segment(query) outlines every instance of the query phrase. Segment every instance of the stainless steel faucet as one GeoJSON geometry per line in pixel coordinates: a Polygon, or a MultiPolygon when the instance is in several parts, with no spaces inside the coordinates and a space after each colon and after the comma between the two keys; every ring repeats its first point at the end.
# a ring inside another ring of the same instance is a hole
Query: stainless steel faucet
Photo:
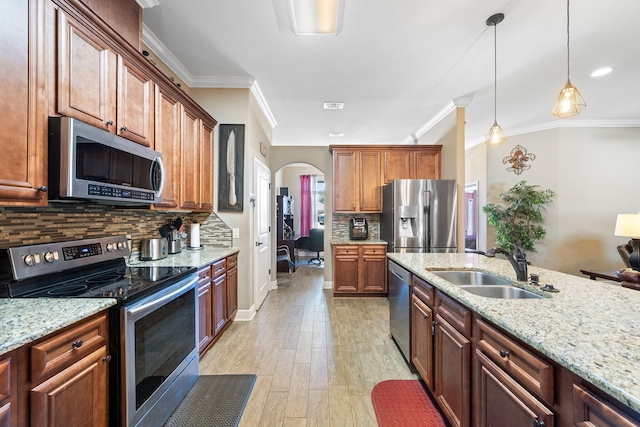
{"type": "Polygon", "coordinates": [[[519,250],[517,250],[515,258],[514,259],[513,255],[504,249],[499,247],[496,247],[489,250],[485,253],[485,256],[490,257],[494,257],[498,253],[502,253],[509,261],[513,267],[516,273],[518,281],[528,281],[528,270],[526,258],[526,255],[519,250]]]}

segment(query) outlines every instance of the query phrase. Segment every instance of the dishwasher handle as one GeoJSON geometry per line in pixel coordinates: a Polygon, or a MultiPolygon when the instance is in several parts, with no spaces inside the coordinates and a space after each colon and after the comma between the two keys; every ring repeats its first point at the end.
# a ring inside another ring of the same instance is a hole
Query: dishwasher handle
{"type": "Polygon", "coordinates": [[[398,278],[399,279],[404,283],[409,284],[410,282],[410,273],[406,270],[396,264],[392,262],[390,262],[388,266],[388,271],[398,278]]]}

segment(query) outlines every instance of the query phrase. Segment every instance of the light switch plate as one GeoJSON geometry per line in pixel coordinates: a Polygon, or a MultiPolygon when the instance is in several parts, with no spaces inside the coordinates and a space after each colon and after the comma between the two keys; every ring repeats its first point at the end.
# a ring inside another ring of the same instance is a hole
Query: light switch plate
{"type": "Polygon", "coordinates": [[[233,237],[234,238],[239,238],[240,236],[240,232],[239,228],[234,228],[232,229],[233,237]]]}

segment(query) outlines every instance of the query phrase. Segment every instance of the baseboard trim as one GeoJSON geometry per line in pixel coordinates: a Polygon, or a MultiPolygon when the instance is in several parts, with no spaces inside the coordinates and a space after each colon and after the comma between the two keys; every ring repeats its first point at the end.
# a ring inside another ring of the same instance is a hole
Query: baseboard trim
{"type": "Polygon", "coordinates": [[[323,289],[333,289],[333,281],[324,281],[323,285],[323,289]]]}
{"type": "Polygon", "coordinates": [[[272,290],[277,289],[278,285],[278,280],[276,279],[277,280],[273,280],[269,283],[271,283],[271,287],[270,289],[272,290]]]}
{"type": "Polygon", "coordinates": [[[235,316],[234,321],[250,321],[254,318],[256,314],[255,305],[252,305],[248,310],[244,310],[238,309],[235,316]]]}

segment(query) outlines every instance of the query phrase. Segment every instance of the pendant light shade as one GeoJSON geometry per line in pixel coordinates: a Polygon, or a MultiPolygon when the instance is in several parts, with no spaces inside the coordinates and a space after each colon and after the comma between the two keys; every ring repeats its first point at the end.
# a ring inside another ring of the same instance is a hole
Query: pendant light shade
{"type": "Polygon", "coordinates": [[[567,118],[577,115],[587,105],[576,87],[573,86],[570,81],[570,61],[569,38],[569,0],[567,0],[567,82],[565,86],[561,91],[557,99],[553,112],[554,115],[560,118],[567,118]]]}
{"type": "Polygon", "coordinates": [[[493,147],[501,145],[506,141],[506,136],[497,122],[497,31],[496,27],[504,18],[504,14],[500,13],[493,15],[487,19],[486,24],[494,27],[494,124],[490,127],[489,133],[485,142],[488,146],[493,147]]]}

